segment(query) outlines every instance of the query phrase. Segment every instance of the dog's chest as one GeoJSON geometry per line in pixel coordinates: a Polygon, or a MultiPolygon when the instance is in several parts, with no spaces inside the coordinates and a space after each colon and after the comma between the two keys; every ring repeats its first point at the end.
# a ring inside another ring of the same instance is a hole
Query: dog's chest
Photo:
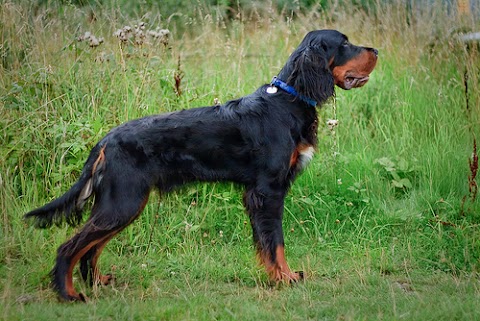
{"type": "Polygon", "coordinates": [[[313,146],[304,144],[299,144],[295,150],[293,152],[290,159],[290,167],[295,169],[300,170],[304,169],[310,162],[314,156],[315,150],[313,146]]]}

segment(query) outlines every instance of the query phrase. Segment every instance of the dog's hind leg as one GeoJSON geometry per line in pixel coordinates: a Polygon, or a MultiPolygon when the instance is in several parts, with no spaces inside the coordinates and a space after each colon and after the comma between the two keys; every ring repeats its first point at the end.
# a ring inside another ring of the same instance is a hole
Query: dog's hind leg
{"type": "Polygon", "coordinates": [[[107,281],[108,276],[102,277],[99,272],[96,265],[98,258],[106,244],[110,240],[138,217],[143,210],[147,202],[149,193],[149,189],[144,186],[141,188],[135,188],[134,184],[130,184],[128,189],[125,188],[120,192],[113,194],[112,191],[120,185],[111,185],[109,193],[97,194],[97,199],[92,211],[92,215],[81,230],[71,239],[59,247],[55,268],[52,271],[52,283],[54,288],[62,298],[68,301],[85,301],[85,297],[74,290],[72,275],[74,267],[79,260],[81,261],[81,273],[83,278],[88,278],[88,274],[92,275],[92,282],[103,281],[107,281]]]}
{"type": "Polygon", "coordinates": [[[52,271],[52,283],[53,287],[58,293],[62,299],[69,301],[85,301],[85,297],[83,295],[76,292],[73,285],[73,271],[74,267],[80,258],[87,253],[90,249],[98,244],[103,240],[108,237],[111,232],[109,229],[100,229],[93,224],[90,219],[81,230],[81,231],[69,240],[60,246],[57,252],[57,257],[55,266],[52,271]]]}
{"type": "Polygon", "coordinates": [[[97,266],[97,262],[99,257],[107,243],[120,231],[114,231],[107,237],[91,248],[80,260],[80,269],[82,278],[89,286],[93,286],[95,284],[108,285],[112,279],[113,276],[110,274],[102,275],[99,270],[97,266]]]}
{"type": "Polygon", "coordinates": [[[91,248],[88,252],[84,254],[80,260],[80,268],[82,279],[86,282],[91,286],[95,284],[108,285],[112,279],[113,275],[109,274],[102,275],[97,265],[98,259],[103,250],[107,244],[113,237],[119,233],[132,222],[138,217],[143,210],[148,200],[148,194],[140,205],[140,207],[135,215],[130,218],[129,222],[117,229],[112,231],[108,236],[104,238],[97,244],[91,248]]]}

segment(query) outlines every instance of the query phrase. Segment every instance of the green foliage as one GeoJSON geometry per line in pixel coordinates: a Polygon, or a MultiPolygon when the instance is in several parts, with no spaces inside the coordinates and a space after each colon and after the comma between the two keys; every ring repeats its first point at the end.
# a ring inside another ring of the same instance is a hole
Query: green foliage
{"type": "Polygon", "coordinates": [[[381,157],[383,158],[376,159],[375,163],[381,166],[385,172],[384,174],[391,182],[392,187],[401,191],[401,192],[405,192],[413,187],[413,185],[409,177],[414,176],[416,170],[403,158],[397,157],[396,161],[392,161],[391,159],[386,157],[381,157]]]}

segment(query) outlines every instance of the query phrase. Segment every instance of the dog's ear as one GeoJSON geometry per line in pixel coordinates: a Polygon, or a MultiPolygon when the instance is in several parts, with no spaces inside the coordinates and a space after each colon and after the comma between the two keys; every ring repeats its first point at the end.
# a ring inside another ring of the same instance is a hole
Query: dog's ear
{"type": "Polygon", "coordinates": [[[309,45],[296,52],[296,56],[292,57],[293,69],[287,81],[288,84],[292,85],[299,94],[305,97],[315,100],[320,105],[334,95],[334,79],[328,64],[326,51],[320,43],[319,45],[309,45]]]}

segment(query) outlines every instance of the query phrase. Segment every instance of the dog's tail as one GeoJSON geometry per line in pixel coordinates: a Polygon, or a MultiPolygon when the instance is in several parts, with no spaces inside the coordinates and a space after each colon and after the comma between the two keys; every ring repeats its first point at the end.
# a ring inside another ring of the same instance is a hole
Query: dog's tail
{"type": "Polygon", "coordinates": [[[93,193],[95,186],[99,184],[103,175],[102,173],[105,167],[105,146],[102,147],[98,145],[95,146],[85,164],[79,179],[65,194],[49,203],[24,215],[25,220],[33,218],[36,227],[43,228],[49,227],[53,224],[59,225],[65,221],[68,224],[74,226],[79,224],[82,219],[82,210],[87,200],[93,193]]]}

